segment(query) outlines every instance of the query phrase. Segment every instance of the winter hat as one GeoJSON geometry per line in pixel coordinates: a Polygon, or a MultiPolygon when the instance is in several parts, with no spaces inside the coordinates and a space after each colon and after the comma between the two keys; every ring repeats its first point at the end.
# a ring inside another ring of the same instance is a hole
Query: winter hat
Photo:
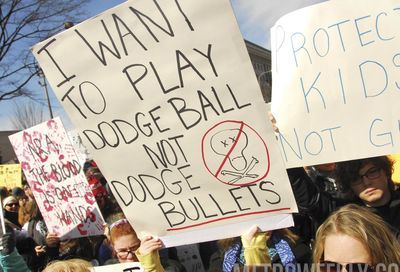
{"type": "Polygon", "coordinates": [[[92,175],[93,176],[89,176],[88,179],[89,185],[92,192],[95,197],[100,194],[108,195],[107,194],[107,192],[105,188],[101,183],[98,178],[92,175]]]}
{"type": "Polygon", "coordinates": [[[9,194],[8,190],[5,186],[1,186],[0,189],[0,195],[2,199],[6,198],[9,194]]]}
{"type": "Polygon", "coordinates": [[[3,202],[2,205],[4,209],[6,205],[10,203],[18,203],[18,200],[13,196],[9,196],[5,198],[2,202],[3,202]]]}
{"type": "Polygon", "coordinates": [[[23,189],[19,187],[16,187],[12,188],[12,196],[13,196],[17,198],[23,196],[25,196],[25,193],[23,189]]]}

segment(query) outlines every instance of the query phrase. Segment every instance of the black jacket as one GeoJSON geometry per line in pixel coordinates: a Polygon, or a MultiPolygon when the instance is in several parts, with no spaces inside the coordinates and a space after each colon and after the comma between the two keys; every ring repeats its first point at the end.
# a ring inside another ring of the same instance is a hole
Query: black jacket
{"type": "MultiPolygon", "coordinates": [[[[334,198],[329,194],[322,191],[319,187],[314,184],[303,168],[293,168],[287,170],[295,198],[299,209],[299,213],[310,216],[316,225],[318,226],[323,223],[326,218],[336,209],[346,204],[353,203],[365,206],[362,201],[358,199],[353,201],[350,201],[339,198],[334,198]]],[[[391,199],[386,205],[379,207],[367,207],[373,212],[382,217],[383,219],[393,231],[397,238],[400,240],[400,191],[396,190],[391,193],[391,199]]]]}

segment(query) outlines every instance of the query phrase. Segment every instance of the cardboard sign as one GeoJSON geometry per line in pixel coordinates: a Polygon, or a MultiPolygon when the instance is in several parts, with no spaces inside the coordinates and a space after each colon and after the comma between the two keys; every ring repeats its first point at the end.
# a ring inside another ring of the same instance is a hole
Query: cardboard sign
{"type": "Polygon", "coordinates": [[[94,267],[93,266],[92,271],[97,272],[144,272],[144,270],[138,262],[132,262],[130,263],[123,263],[111,265],[102,266],[94,267]]]}
{"type": "Polygon", "coordinates": [[[283,228],[291,224],[286,215],[297,210],[277,144],[265,112],[265,106],[241,35],[228,0],[150,1],[129,1],[33,47],[33,51],[61,103],[66,110],[88,149],[107,180],[122,209],[139,236],[149,233],[160,237],[167,246],[186,244],[238,235],[262,217],[261,227],[283,228]],[[228,225],[244,221],[245,225],[226,231],[228,225]]]}
{"type": "Polygon", "coordinates": [[[90,156],[90,155],[86,147],[83,145],[82,140],[80,136],[76,130],[70,130],[72,131],[68,131],[67,134],[74,148],[76,154],[81,165],[83,165],[90,156]]]}
{"type": "Polygon", "coordinates": [[[104,221],[76,155],[60,119],[58,117],[33,127],[9,136],[11,143],[20,162],[25,175],[34,195],[49,231],[55,233],[63,239],[70,239],[84,236],[99,235],[104,234],[103,227],[104,221]]]}
{"type": "Polygon", "coordinates": [[[19,164],[6,164],[4,165],[0,165],[0,186],[4,186],[9,189],[11,189],[15,187],[21,187],[21,177],[22,179],[21,170],[21,165],[19,164]]]}
{"type": "Polygon", "coordinates": [[[287,167],[302,166],[383,155],[398,152],[400,143],[400,108],[398,104],[400,100],[400,53],[399,49],[400,35],[400,2],[385,0],[381,1],[365,0],[346,1],[339,0],[326,2],[290,13],[279,19],[272,30],[273,91],[272,98],[272,111],[276,119],[280,132],[280,145],[287,167]]]}

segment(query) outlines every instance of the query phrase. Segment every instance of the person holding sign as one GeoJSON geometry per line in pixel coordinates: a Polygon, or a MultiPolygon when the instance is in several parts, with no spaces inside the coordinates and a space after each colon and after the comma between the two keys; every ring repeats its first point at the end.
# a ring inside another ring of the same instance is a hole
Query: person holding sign
{"type": "Polygon", "coordinates": [[[16,243],[15,238],[15,232],[11,229],[7,228],[8,232],[2,235],[0,239],[0,271],[4,272],[11,271],[26,272],[30,272],[30,270],[24,261],[22,257],[15,248],[16,243]]]}
{"type": "Polygon", "coordinates": [[[307,266],[311,258],[311,250],[307,244],[303,243],[302,239],[287,228],[266,232],[259,232],[260,229],[255,225],[240,237],[229,238],[219,241],[220,248],[224,249],[222,271],[226,272],[236,271],[236,267],[258,265],[262,264],[271,266],[274,271],[279,267],[286,267],[298,264],[302,267],[307,266]]]}
{"type": "Polygon", "coordinates": [[[321,191],[310,179],[306,174],[303,168],[297,168],[289,169],[288,172],[298,205],[300,212],[311,215],[318,224],[321,224],[336,208],[352,202],[366,207],[378,215],[389,224],[397,237],[400,237],[400,192],[394,188],[394,184],[391,178],[392,172],[392,161],[386,156],[377,157],[341,162],[337,163],[335,173],[337,181],[343,192],[347,195],[349,199],[335,199],[327,193],[321,191]]]}
{"type": "MultiPolygon", "coordinates": [[[[164,271],[158,251],[162,248],[162,243],[160,239],[150,236],[145,237],[141,242],[132,227],[126,219],[120,219],[110,225],[110,240],[115,252],[117,258],[119,263],[132,262],[138,262],[139,260],[145,271],[162,272],[164,271]]],[[[184,268],[178,263],[168,259],[165,271],[184,271],[184,268]]]]}

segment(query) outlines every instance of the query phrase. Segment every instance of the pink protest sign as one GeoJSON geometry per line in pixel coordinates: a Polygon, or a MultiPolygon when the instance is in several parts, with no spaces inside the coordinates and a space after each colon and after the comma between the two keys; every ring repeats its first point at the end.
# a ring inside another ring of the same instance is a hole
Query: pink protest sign
{"type": "Polygon", "coordinates": [[[12,135],[9,138],[21,164],[23,170],[28,182],[32,189],[34,195],[49,231],[56,233],[64,239],[77,238],[77,237],[98,235],[103,234],[103,226],[104,220],[84,174],[81,166],[60,119],[56,118],[12,135]]]}

